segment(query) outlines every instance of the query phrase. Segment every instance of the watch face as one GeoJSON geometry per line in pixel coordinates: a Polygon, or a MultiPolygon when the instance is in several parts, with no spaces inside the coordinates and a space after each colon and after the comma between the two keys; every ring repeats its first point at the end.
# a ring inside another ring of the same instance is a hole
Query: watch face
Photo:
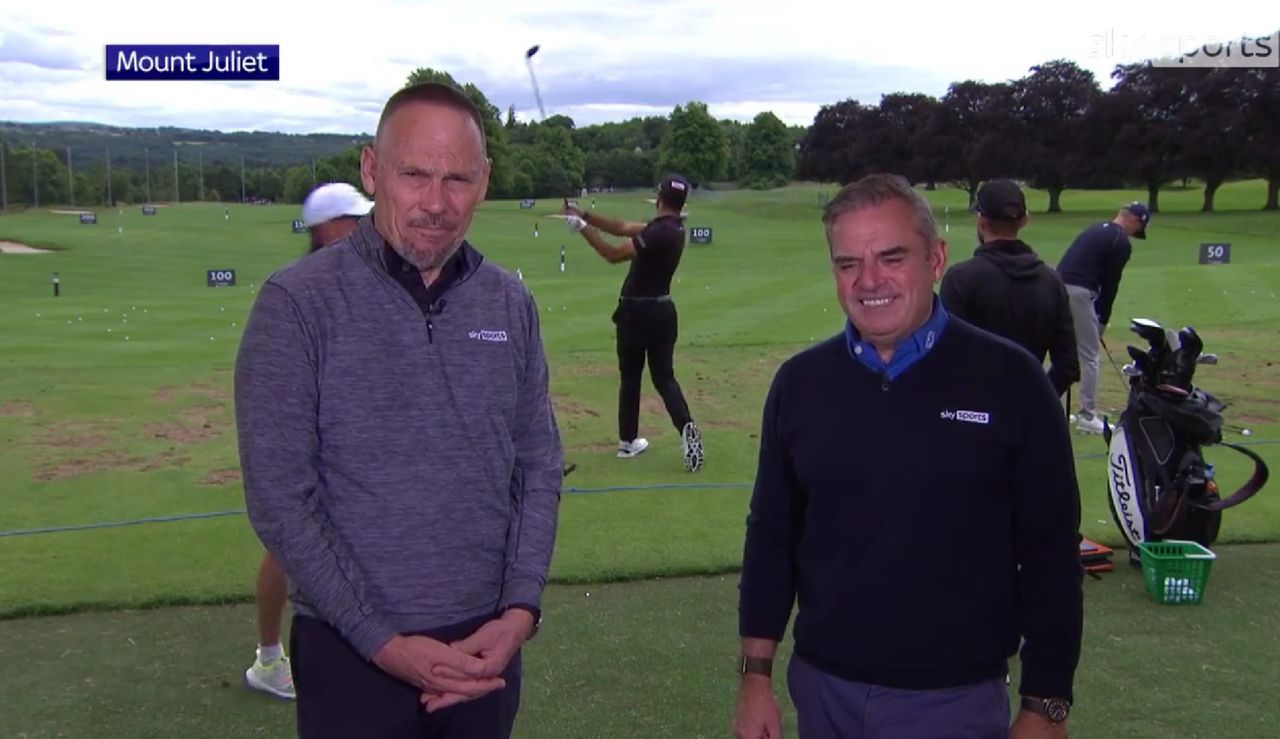
{"type": "Polygon", "coordinates": [[[1049,699],[1045,701],[1046,716],[1051,722],[1060,723],[1066,720],[1068,716],[1070,708],[1070,704],[1065,700],[1061,699],[1049,699]]]}

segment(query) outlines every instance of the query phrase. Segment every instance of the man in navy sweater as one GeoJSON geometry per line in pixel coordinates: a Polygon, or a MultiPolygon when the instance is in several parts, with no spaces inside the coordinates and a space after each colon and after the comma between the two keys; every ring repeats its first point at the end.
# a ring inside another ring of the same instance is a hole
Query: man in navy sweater
{"type": "Polygon", "coordinates": [[[826,208],[824,219],[838,297],[848,319],[845,331],[790,358],[779,368],[765,401],[758,471],[747,523],[739,608],[742,651],[735,735],[746,739],[779,738],[781,719],[772,683],[773,660],[794,606],[798,602],[787,680],[802,738],[862,737],[1063,739],[1071,703],[1083,623],[1079,496],[1069,436],[1053,386],[1033,357],[1014,343],[949,316],[932,290],[946,267],[947,244],[938,238],[930,205],[899,177],[875,174],[846,187],[826,208]],[[1021,710],[1013,722],[1006,685],[1007,663],[1021,649],[1021,710]]]}
{"type": "Polygon", "coordinates": [[[1105,425],[1096,410],[1099,379],[1099,348],[1108,323],[1124,269],[1130,259],[1132,251],[1131,238],[1145,239],[1151,212],[1144,203],[1134,202],[1122,208],[1111,221],[1094,224],[1080,233],[1061,259],[1057,268],[1068,292],[1081,369],[1081,387],[1077,429],[1084,433],[1101,434],[1105,425]]]}

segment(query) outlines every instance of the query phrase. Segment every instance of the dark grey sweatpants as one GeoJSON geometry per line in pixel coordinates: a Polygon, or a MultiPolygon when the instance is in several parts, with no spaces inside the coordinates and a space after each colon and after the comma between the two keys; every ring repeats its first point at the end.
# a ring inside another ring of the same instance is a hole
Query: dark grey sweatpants
{"type": "Polygon", "coordinates": [[[800,739],[1007,739],[1011,720],[1011,708],[1005,680],[1001,678],[952,689],[921,691],[900,690],[843,680],[820,671],[798,656],[792,656],[788,670],[789,691],[797,712],[800,739]]]}

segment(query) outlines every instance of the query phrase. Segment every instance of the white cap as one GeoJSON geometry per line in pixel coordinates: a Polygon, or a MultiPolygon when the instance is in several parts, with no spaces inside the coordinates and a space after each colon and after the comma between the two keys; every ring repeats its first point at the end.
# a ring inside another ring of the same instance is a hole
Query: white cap
{"type": "Polygon", "coordinates": [[[351,185],[344,182],[323,184],[315,189],[306,197],[302,207],[302,220],[305,226],[309,228],[343,216],[361,217],[368,213],[374,204],[351,185]]]}

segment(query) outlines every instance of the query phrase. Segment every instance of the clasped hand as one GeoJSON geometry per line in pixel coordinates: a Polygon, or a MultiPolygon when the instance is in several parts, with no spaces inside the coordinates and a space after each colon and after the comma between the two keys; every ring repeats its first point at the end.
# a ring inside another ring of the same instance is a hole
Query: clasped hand
{"type": "Polygon", "coordinates": [[[502,675],[511,659],[527,638],[532,628],[532,615],[524,611],[509,611],[501,617],[490,621],[467,638],[447,644],[424,636],[397,636],[379,651],[374,660],[382,669],[421,690],[420,701],[429,713],[478,698],[505,687],[506,683],[502,675]]]}

